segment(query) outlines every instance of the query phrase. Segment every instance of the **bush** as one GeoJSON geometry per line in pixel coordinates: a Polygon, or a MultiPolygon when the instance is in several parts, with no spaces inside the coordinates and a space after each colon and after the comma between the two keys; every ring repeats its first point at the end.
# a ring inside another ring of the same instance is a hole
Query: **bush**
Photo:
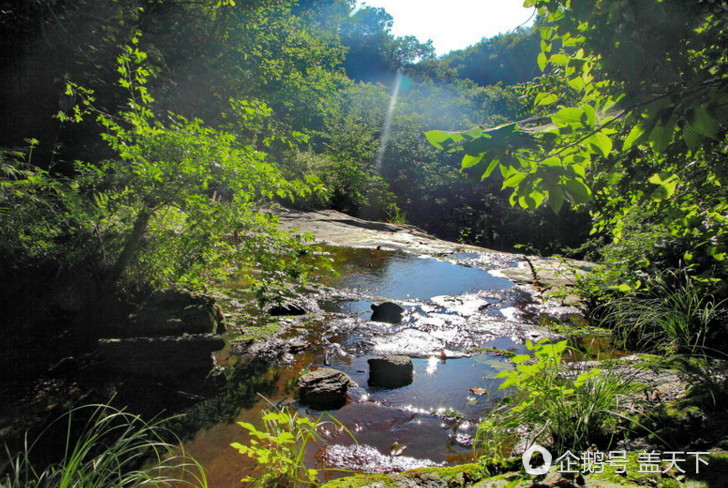
{"type": "Polygon", "coordinates": [[[514,392],[505,402],[480,424],[476,436],[476,448],[488,462],[498,462],[510,456],[514,448],[536,443],[553,448],[556,452],[563,453],[567,450],[584,450],[592,444],[607,446],[621,429],[619,421],[626,406],[620,397],[629,390],[628,382],[616,373],[594,369],[577,372],[562,368],[562,354],[566,348],[566,341],[550,345],[544,341],[535,344],[528,342],[526,347],[534,353],[533,359],[527,355],[517,355],[510,359],[516,365],[513,370],[499,373],[497,377],[506,378],[499,388],[513,388],[514,392]]]}
{"type": "MultiPolygon", "coordinates": [[[[314,469],[307,469],[304,463],[307,446],[312,443],[319,443],[323,440],[318,431],[321,427],[330,422],[323,422],[320,417],[314,420],[301,416],[297,412],[287,408],[275,408],[262,411],[263,431],[246,422],[237,423],[249,432],[250,438],[248,445],[233,442],[231,446],[257,463],[264,471],[256,476],[250,475],[240,481],[248,482],[255,487],[278,488],[294,488],[300,484],[317,484],[318,471],[314,469]]],[[[343,428],[337,421],[333,421],[343,428]]]]}
{"type": "Polygon", "coordinates": [[[603,325],[614,329],[614,333],[626,347],[668,353],[689,353],[706,352],[707,348],[719,349],[728,339],[725,320],[724,300],[718,301],[708,294],[706,289],[691,278],[685,271],[669,270],[659,274],[645,284],[645,291],[617,298],[604,304],[597,313],[603,325]]]}

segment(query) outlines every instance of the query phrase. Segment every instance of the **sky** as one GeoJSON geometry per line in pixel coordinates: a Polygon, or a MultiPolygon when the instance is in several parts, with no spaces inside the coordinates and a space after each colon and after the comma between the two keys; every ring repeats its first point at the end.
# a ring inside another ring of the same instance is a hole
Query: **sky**
{"type": "Polygon", "coordinates": [[[519,26],[533,22],[532,9],[523,8],[523,0],[363,0],[367,5],[375,7],[384,7],[393,18],[392,33],[397,36],[413,35],[423,42],[432,39],[438,55],[445,54],[452,50],[462,49],[479,41],[513,29],[519,26]]]}

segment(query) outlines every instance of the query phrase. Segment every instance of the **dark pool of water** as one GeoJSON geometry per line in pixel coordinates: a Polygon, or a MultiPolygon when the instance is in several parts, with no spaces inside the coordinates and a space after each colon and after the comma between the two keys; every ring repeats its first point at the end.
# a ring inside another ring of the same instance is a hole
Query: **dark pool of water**
{"type": "Polygon", "coordinates": [[[346,248],[335,248],[330,251],[334,258],[334,265],[339,275],[323,279],[325,284],[338,288],[346,288],[360,291],[368,296],[383,297],[394,299],[425,299],[439,295],[455,295],[489,289],[500,290],[512,287],[513,283],[507,279],[494,276],[484,269],[475,267],[466,267],[444,260],[395,251],[346,248]]]}

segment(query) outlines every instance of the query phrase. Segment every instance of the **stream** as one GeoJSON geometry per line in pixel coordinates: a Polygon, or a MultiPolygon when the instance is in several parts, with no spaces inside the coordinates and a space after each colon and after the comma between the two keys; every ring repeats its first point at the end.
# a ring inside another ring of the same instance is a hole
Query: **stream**
{"type": "MultiPolygon", "coordinates": [[[[504,394],[496,374],[509,369],[508,352],[523,353],[525,339],[537,340],[549,334],[537,326],[544,313],[566,320],[576,319],[572,311],[546,310],[524,286],[519,286],[499,275],[495,270],[514,266],[519,256],[500,253],[453,253],[436,257],[424,257],[400,251],[343,247],[327,247],[336,273],[324,273],[316,279],[322,291],[313,295],[319,311],[300,317],[284,317],[290,326],[282,338],[290,343],[307,345],[301,352],[289,353],[271,371],[273,386],[268,401],[297,408],[302,414],[315,417],[321,414],[295,402],[296,380],[303,372],[327,365],[347,373],[356,385],[349,388],[346,406],[331,412],[356,438],[333,426],[323,433],[328,446],[309,449],[308,466],[327,469],[321,473],[322,480],[351,474],[345,470],[391,472],[420,467],[466,462],[472,459],[471,448],[478,421],[504,394]],[[367,383],[369,357],[402,353],[413,358],[414,380],[410,385],[394,389],[370,387],[367,383]],[[392,301],[405,308],[402,323],[394,324],[371,321],[371,304],[392,301]]],[[[251,471],[250,461],[228,445],[247,440],[247,432],[233,422],[201,430],[185,447],[206,468],[211,488],[240,487],[240,479],[251,471]]],[[[270,405],[261,399],[250,408],[240,410],[237,420],[260,424],[260,411],[270,405]]]]}

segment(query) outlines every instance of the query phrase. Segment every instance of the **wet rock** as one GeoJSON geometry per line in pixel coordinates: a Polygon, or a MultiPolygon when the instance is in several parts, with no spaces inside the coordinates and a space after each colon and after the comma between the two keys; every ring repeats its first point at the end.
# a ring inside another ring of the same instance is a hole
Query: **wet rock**
{"type": "Polygon", "coordinates": [[[372,358],[368,360],[370,370],[369,381],[369,385],[388,388],[397,388],[411,384],[413,380],[413,365],[411,359],[407,356],[386,356],[384,357],[372,358]]]}
{"type": "Polygon", "coordinates": [[[479,482],[474,485],[473,484],[473,488],[506,488],[510,483],[506,479],[494,480],[487,479],[479,482]]]}
{"type": "Polygon", "coordinates": [[[346,393],[351,380],[348,375],[340,371],[330,368],[319,368],[300,377],[298,382],[299,386],[299,394],[301,403],[308,405],[317,410],[328,410],[341,408],[346,403],[346,393]]]}
{"type": "Polygon", "coordinates": [[[202,374],[207,374],[214,366],[211,353],[222,349],[225,344],[223,339],[212,334],[202,334],[192,335],[186,334],[181,336],[120,338],[100,339],[98,343],[100,353],[110,367],[116,370],[143,376],[150,376],[160,378],[175,378],[198,371],[202,374]]]}
{"type": "Polygon", "coordinates": [[[385,302],[379,305],[375,304],[371,305],[373,312],[370,320],[374,321],[398,324],[402,322],[402,317],[404,310],[404,308],[392,302],[385,302]]]}
{"type": "Polygon", "coordinates": [[[51,377],[58,378],[67,378],[76,375],[81,369],[82,365],[80,361],[73,357],[64,357],[48,369],[48,373],[51,377]]]}
{"type": "Polygon", "coordinates": [[[129,325],[123,330],[115,331],[115,336],[126,337],[136,336],[155,337],[189,334],[204,334],[224,331],[224,316],[222,310],[215,302],[214,298],[174,288],[167,288],[153,292],[141,306],[137,312],[129,317],[129,325]]]}
{"type": "Polygon", "coordinates": [[[308,312],[305,307],[301,304],[291,302],[291,303],[278,304],[271,307],[267,309],[267,313],[272,316],[297,316],[304,315],[308,312]]]}
{"type": "Polygon", "coordinates": [[[295,354],[304,350],[308,349],[311,345],[308,343],[299,343],[295,344],[290,344],[289,347],[289,352],[293,354],[295,354]]]}
{"type": "Polygon", "coordinates": [[[465,355],[464,351],[449,349],[447,341],[437,337],[437,332],[428,331],[427,332],[409,328],[394,333],[375,337],[371,339],[372,349],[373,352],[384,356],[391,355],[405,355],[411,357],[421,357],[440,356],[444,350],[446,357],[459,357],[465,355]]]}
{"type": "Polygon", "coordinates": [[[548,340],[550,342],[558,342],[566,339],[566,336],[551,331],[531,324],[519,324],[519,336],[522,341],[530,341],[536,343],[544,339],[548,340]]]}
{"type": "Polygon", "coordinates": [[[463,317],[469,317],[481,313],[493,304],[488,298],[473,294],[464,294],[459,296],[450,296],[444,295],[432,297],[430,300],[437,305],[443,308],[449,312],[457,314],[463,317]]]}
{"type": "Polygon", "coordinates": [[[378,450],[371,446],[359,444],[350,446],[336,445],[330,445],[324,450],[323,457],[324,463],[329,467],[349,469],[367,473],[392,473],[440,465],[428,459],[418,459],[406,456],[391,456],[382,454],[378,450]]]}

